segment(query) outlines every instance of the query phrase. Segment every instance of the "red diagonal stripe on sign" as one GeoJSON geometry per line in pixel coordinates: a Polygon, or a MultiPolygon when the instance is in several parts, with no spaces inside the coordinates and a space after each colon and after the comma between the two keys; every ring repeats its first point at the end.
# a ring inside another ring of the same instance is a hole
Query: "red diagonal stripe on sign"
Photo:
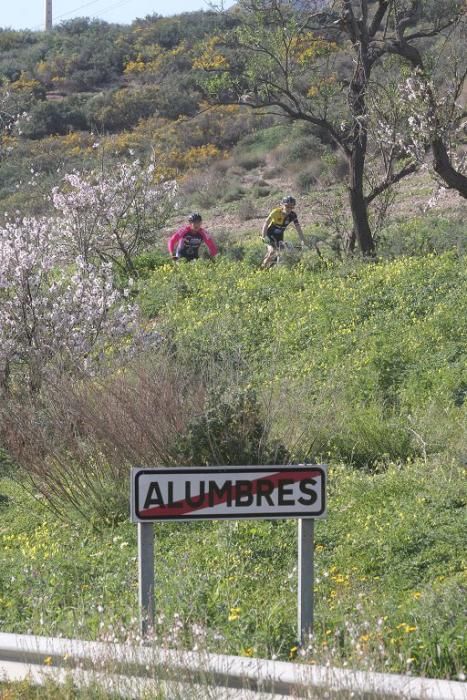
{"type": "MultiPolygon", "coordinates": [[[[215,494],[211,504],[208,502],[207,493],[205,497],[206,502],[198,506],[191,505],[185,500],[176,501],[170,506],[156,506],[146,509],[142,509],[138,512],[139,517],[143,517],[173,515],[181,515],[192,512],[215,506],[227,501],[228,494],[219,495],[215,494]]],[[[295,482],[300,481],[306,478],[310,478],[322,476],[322,472],[317,470],[303,470],[299,471],[283,472],[268,475],[265,474],[257,479],[252,480],[251,495],[256,494],[258,487],[258,482],[263,479],[271,481],[276,487],[281,479],[291,479],[295,482]]],[[[233,502],[237,494],[237,487],[233,486],[230,494],[233,502]]],[[[192,499],[198,498],[200,495],[193,495],[192,499]]]]}

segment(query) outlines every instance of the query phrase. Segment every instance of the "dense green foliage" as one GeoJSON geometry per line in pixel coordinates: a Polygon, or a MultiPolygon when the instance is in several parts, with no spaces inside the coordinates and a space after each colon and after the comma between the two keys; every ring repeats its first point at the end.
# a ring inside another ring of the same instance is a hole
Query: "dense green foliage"
{"type": "Polygon", "coordinates": [[[312,419],[305,450],[312,445],[314,454],[326,453],[362,465],[389,458],[404,458],[422,449],[432,451],[463,444],[465,420],[466,316],[467,283],[463,258],[448,254],[418,258],[404,258],[377,265],[331,265],[322,270],[307,269],[306,263],[292,269],[278,268],[268,273],[243,263],[221,262],[214,267],[203,264],[175,268],[168,266],[156,269],[142,290],[141,301],[148,316],[157,316],[179,350],[197,364],[216,358],[221,363],[230,358],[255,383],[272,391],[288,388],[289,400],[295,391],[307,420],[312,419]]]}
{"type": "MultiPolygon", "coordinates": [[[[97,90],[107,93],[117,86],[126,86],[129,81],[175,85],[172,95],[182,97],[184,90],[193,88],[194,83],[183,84],[191,67],[190,52],[195,44],[205,36],[235,23],[234,17],[213,12],[193,12],[171,18],[162,18],[155,15],[136,21],[130,26],[110,24],[102,21],[79,18],[63,23],[49,32],[17,32],[0,30],[0,82],[5,84],[7,101],[5,112],[14,114],[13,105],[18,113],[33,107],[34,113],[39,109],[39,102],[46,100],[46,91],[53,91],[64,98],[81,92],[81,105],[76,107],[82,121],[69,125],[75,129],[83,128],[82,123],[92,124],[93,94],[97,90]],[[182,82],[177,92],[178,81],[182,82]]],[[[58,110],[55,122],[46,123],[48,134],[66,132],[66,116],[58,110]]],[[[139,118],[136,113],[127,116],[123,128],[133,126],[139,118]]],[[[29,137],[38,137],[43,135],[33,130],[31,125],[29,137]]],[[[159,108],[156,100],[153,111],[159,108]]],[[[104,120],[101,126],[108,128],[104,120]]]]}
{"type": "MultiPolygon", "coordinates": [[[[180,119],[193,116],[200,110],[202,96],[195,83],[192,68],[196,44],[206,35],[234,25],[237,20],[229,14],[199,11],[170,18],[149,16],[128,26],[81,18],[62,23],[49,32],[39,32],[0,30],[0,197],[2,211],[29,213],[47,210],[45,192],[60,179],[64,167],[69,171],[75,167],[85,169],[96,167],[102,153],[92,148],[98,142],[110,157],[129,157],[129,152],[145,155],[152,151],[159,161],[163,159],[169,178],[187,168],[190,158],[199,165],[197,154],[188,154],[188,163],[180,162],[186,149],[213,144],[213,134],[205,129],[200,140],[200,128],[184,130],[197,132],[193,139],[177,153],[183,138],[177,134],[180,119]],[[30,183],[31,170],[40,173],[41,187],[30,183]]],[[[218,155],[222,144],[220,140],[209,156],[218,155]]]]}

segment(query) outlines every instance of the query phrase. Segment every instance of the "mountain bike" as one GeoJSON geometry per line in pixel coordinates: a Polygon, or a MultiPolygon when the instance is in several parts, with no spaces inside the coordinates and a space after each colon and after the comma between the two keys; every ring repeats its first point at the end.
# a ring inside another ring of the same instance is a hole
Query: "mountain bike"
{"type": "Polygon", "coordinates": [[[275,250],[275,254],[271,257],[266,266],[263,259],[263,267],[266,269],[276,266],[282,265],[296,261],[300,257],[297,251],[303,251],[306,247],[302,245],[297,245],[284,241],[279,241],[275,250]]]}

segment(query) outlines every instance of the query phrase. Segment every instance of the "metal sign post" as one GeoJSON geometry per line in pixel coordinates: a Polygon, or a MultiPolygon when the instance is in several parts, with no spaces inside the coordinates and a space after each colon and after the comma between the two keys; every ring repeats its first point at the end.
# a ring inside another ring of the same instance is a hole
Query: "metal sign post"
{"type": "Polygon", "coordinates": [[[301,645],[303,645],[313,632],[314,612],[314,519],[299,519],[298,524],[298,613],[297,619],[298,635],[301,645]]]}
{"type": "Polygon", "coordinates": [[[306,465],[195,468],[181,467],[172,469],[134,468],[131,475],[131,518],[138,526],[139,597],[141,632],[144,637],[154,625],[154,538],[153,523],[172,520],[184,521],[257,518],[265,519],[294,518],[299,519],[298,534],[298,635],[302,644],[313,629],[313,548],[314,518],[326,518],[326,487],[327,471],[325,465],[306,465]]]}
{"type": "Polygon", "coordinates": [[[140,630],[143,637],[154,627],[154,526],[152,523],[138,523],[138,582],[140,621],[140,630]]]}

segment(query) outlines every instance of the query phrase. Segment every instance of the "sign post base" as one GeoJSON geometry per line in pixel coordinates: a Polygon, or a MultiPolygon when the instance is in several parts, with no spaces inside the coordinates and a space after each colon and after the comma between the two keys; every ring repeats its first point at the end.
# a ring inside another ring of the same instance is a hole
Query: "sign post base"
{"type": "Polygon", "coordinates": [[[138,574],[139,596],[140,624],[140,632],[143,637],[147,636],[148,632],[153,629],[154,625],[154,527],[153,523],[138,523],[138,574]]]}
{"type": "Polygon", "coordinates": [[[299,519],[298,522],[298,632],[298,638],[302,647],[313,632],[314,586],[314,519],[299,519]]]}

